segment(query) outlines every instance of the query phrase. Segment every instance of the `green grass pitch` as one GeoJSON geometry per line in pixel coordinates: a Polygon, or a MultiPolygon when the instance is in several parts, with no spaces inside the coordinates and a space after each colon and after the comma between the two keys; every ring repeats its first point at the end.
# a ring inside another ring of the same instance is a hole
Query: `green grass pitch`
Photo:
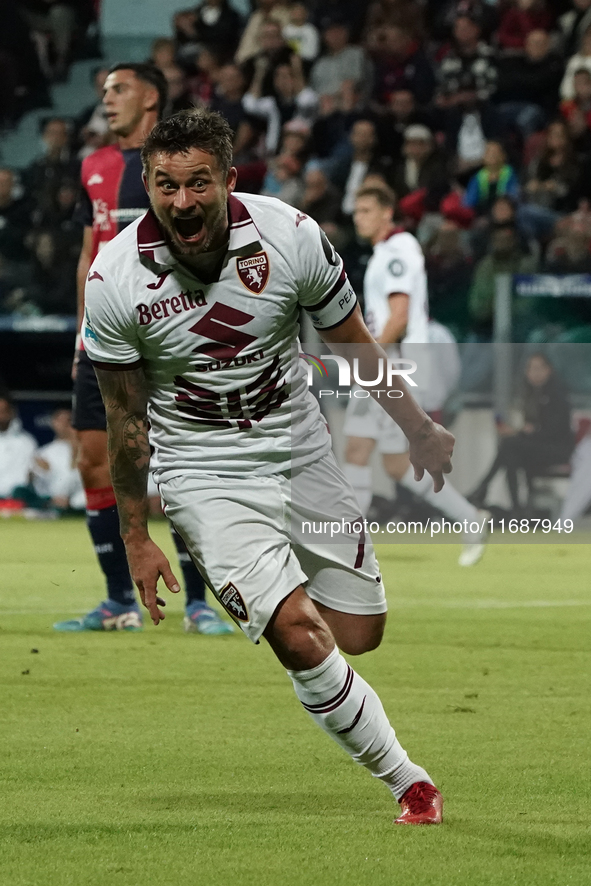
{"type": "MultiPolygon", "coordinates": [[[[382,648],[354,662],[360,673],[374,685],[412,757],[428,769],[446,796],[444,826],[430,829],[394,828],[391,823],[398,808],[385,788],[349,760],[304,714],[285,674],[264,643],[255,648],[241,635],[217,639],[181,633],[182,599],[171,599],[166,623],[138,634],[55,634],[52,621],[92,608],[102,596],[101,583],[82,521],[38,524],[0,523],[0,728],[2,796],[0,804],[0,885],[5,886],[196,886],[377,886],[403,883],[412,886],[587,886],[591,883],[590,686],[591,592],[588,549],[585,545],[492,546],[478,568],[458,569],[456,545],[382,546],[379,552],[389,594],[390,618],[382,648]]],[[[154,535],[169,553],[172,547],[164,524],[154,526],[154,535]]]]}

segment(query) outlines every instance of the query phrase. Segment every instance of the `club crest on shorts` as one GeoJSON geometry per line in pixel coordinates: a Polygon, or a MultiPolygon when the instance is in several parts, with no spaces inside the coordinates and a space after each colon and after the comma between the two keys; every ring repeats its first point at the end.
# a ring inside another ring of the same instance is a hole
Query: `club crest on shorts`
{"type": "Polygon", "coordinates": [[[246,605],[240,593],[233,583],[228,582],[217,595],[220,602],[231,616],[235,619],[242,622],[248,622],[249,618],[246,605]]]}
{"type": "Polygon", "coordinates": [[[269,261],[266,252],[262,252],[245,258],[237,258],[237,271],[241,281],[248,290],[255,294],[261,293],[267,284],[269,275],[269,261]]]}

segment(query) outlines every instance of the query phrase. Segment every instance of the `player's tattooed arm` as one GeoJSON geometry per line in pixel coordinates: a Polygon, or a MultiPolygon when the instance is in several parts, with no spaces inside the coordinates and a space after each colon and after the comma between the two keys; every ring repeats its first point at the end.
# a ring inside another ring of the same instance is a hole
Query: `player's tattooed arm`
{"type": "Polygon", "coordinates": [[[110,471],[119,511],[122,537],[132,533],[147,533],[148,506],[147,489],[150,455],[147,412],[147,385],[143,368],[108,370],[95,367],[107,415],[108,445],[110,471]]]}
{"type": "Polygon", "coordinates": [[[179,593],[180,587],[163,552],[148,536],[148,507],[147,486],[150,456],[147,410],[147,385],[143,368],[107,370],[94,366],[106,409],[110,473],[118,506],[121,534],[125,543],[131,575],[138,588],[142,602],[149,611],[155,625],[165,617],[161,609],[166,602],[157,594],[157,581],[161,575],[168,589],[175,593],[179,593]]]}

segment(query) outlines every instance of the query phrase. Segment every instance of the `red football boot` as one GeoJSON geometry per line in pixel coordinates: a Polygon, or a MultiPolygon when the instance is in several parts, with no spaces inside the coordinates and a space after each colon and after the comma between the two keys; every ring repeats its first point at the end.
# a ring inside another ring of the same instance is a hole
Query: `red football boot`
{"type": "Polygon", "coordinates": [[[395,824],[414,825],[441,824],[443,816],[443,797],[434,785],[424,782],[417,782],[410,787],[399,801],[402,808],[402,813],[394,822],[395,824]]]}

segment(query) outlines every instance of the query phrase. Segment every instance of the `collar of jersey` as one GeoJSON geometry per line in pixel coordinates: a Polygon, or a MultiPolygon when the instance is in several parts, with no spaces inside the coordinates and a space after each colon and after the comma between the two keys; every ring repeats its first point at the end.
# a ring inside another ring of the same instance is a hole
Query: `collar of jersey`
{"type": "MultiPolygon", "coordinates": [[[[150,208],[141,219],[137,229],[137,245],[140,261],[158,272],[166,268],[176,267],[178,260],[169,250],[156,217],[150,208]]],[[[261,234],[246,207],[235,195],[230,195],[228,202],[229,228],[229,234],[228,253],[244,253],[250,247],[261,247],[261,234]]]]}

